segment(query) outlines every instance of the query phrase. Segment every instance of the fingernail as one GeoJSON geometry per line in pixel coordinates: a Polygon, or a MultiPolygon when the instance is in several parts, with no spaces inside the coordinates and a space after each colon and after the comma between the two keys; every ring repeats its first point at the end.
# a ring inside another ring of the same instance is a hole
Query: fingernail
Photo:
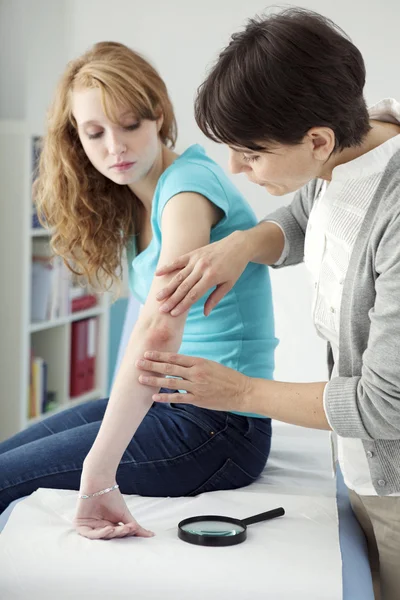
{"type": "Polygon", "coordinates": [[[165,312],[165,313],[169,312],[169,306],[166,304],[165,304],[161,306],[160,309],[161,312],[165,312]]]}
{"type": "Polygon", "coordinates": [[[159,401],[161,400],[161,396],[159,395],[153,395],[152,399],[154,400],[152,401],[159,401]]]}
{"type": "Polygon", "coordinates": [[[178,316],[180,314],[178,309],[174,309],[171,311],[171,315],[174,316],[178,316]]]}
{"type": "Polygon", "coordinates": [[[140,375],[139,380],[141,383],[145,383],[149,382],[149,378],[146,376],[140,375]]]}
{"type": "Polygon", "coordinates": [[[137,366],[143,366],[145,365],[145,361],[141,359],[139,360],[137,360],[136,363],[137,366]]]}
{"type": "Polygon", "coordinates": [[[151,358],[153,357],[153,353],[150,351],[146,351],[144,355],[146,359],[147,358],[151,358]]]}
{"type": "Polygon", "coordinates": [[[160,292],[156,295],[157,300],[158,299],[159,300],[163,299],[164,295],[164,292],[162,291],[160,292]]]}

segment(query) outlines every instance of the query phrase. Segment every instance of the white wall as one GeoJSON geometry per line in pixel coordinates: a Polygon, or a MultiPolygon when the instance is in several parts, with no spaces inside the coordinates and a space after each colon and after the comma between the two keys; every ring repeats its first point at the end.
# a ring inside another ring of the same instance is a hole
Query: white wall
{"type": "Polygon", "coordinates": [[[26,23],[22,3],[18,1],[13,3],[9,0],[0,0],[0,118],[19,119],[24,118],[25,107],[26,87],[24,75],[24,62],[26,59],[26,46],[25,42],[26,32],[26,23]]]}
{"type": "MultiPolygon", "coordinates": [[[[58,78],[61,62],[76,56],[98,40],[115,40],[125,43],[145,55],[157,68],[167,83],[175,108],[179,127],[178,152],[194,142],[201,142],[221,165],[226,166],[227,153],[224,148],[208,141],[199,132],[193,119],[193,100],[197,86],[202,82],[207,67],[216,59],[218,51],[227,44],[230,34],[242,26],[247,18],[264,11],[266,4],[259,0],[150,0],[146,2],[130,0],[25,0],[12,0],[29,8],[29,22],[35,34],[34,60],[30,59],[29,76],[29,89],[33,118],[40,120],[49,101],[50,91],[58,78]]],[[[400,80],[398,73],[400,3],[396,0],[371,0],[368,4],[363,0],[337,0],[333,2],[325,0],[313,0],[299,5],[319,11],[332,19],[348,33],[364,55],[368,73],[366,90],[367,102],[372,103],[385,96],[400,97],[400,80]]],[[[314,333],[310,316],[311,292],[305,269],[301,266],[272,273],[277,330],[281,343],[278,350],[276,375],[278,379],[304,381],[325,378],[325,345],[314,333]]],[[[274,207],[289,202],[290,198],[278,199],[271,197],[263,190],[252,185],[242,175],[233,178],[260,218],[274,207]]],[[[1,5],[11,0],[0,0],[1,5]]]]}
{"type": "Polygon", "coordinates": [[[68,11],[73,7],[66,0],[0,0],[0,119],[26,119],[33,132],[43,133],[45,114],[57,82],[65,66],[67,55],[66,49],[68,44],[70,20],[68,11]]]}

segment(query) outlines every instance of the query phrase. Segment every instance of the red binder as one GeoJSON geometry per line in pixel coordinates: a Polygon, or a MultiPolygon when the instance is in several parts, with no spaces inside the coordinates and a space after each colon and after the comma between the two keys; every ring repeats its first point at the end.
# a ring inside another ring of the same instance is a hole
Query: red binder
{"type": "Polygon", "coordinates": [[[71,304],[71,312],[75,312],[89,309],[97,304],[97,297],[94,295],[86,295],[72,299],[71,304]]]}
{"type": "Polygon", "coordinates": [[[87,350],[86,355],[86,391],[92,391],[95,387],[95,376],[96,358],[97,336],[97,318],[89,318],[88,321],[87,350]]]}
{"type": "Polygon", "coordinates": [[[87,324],[87,320],[72,322],[71,333],[71,358],[70,381],[70,396],[73,398],[83,394],[87,388],[87,373],[86,356],[88,329],[87,324]]]}

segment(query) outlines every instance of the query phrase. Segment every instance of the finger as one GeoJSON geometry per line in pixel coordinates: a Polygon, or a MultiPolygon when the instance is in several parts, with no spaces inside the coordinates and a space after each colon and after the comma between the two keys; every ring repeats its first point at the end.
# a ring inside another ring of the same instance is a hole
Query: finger
{"type": "Polygon", "coordinates": [[[105,537],[111,533],[113,529],[113,526],[106,526],[101,528],[95,529],[88,526],[82,526],[77,527],[76,531],[80,535],[89,539],[101,539],[105,537]]]}
{"type": "Polygon", "coordinates": [[[188,263],[189,259],[189,255],[183,255],[176,259],[171,263],[162,266],[157,268],[155,273],[157,277],[158,276],[173,272],[178,269],[185,267],[188,263]]]}
{"type": "Polygon", "coordinates": [[[139,524],[128,511],[128,512],[125,516],[124,522],[123,520],[119,525],[124,525],[129,531],[124,535],[136,535],[139,537],[153,537],[154,533],[150,529],[146,529],[139,524]]]}
{"type": "Polygon", "coordinates": [[[193,269],[189,264],[187,267],[179,271],[171,280],[156,296],[157,300],[161,300],[171,296],[176,290],[183,281],[192,273],[193,269]]]}
{"type": "Polygon", "coordinates": [[[109,539],[120,538],[125,537],[131,534],[132,530],[132,526],[130,528],[128,524],[122,524],[121,522],[121,524],[114,526],[110,532],[103,538],[105,539],[109,539]]]}
{"type": "Polygon", "coordinates": [[[198,296],[198,290],[196,285],[202,276],[201,272],[198,269],[186,276],[184,270],[177,276],[182,275],[180,286],[176,288],[176,290],[160,308],[160,311],[167,313],[174,309],[186,296],[190,300],[191,304],[195,303],[200,296],[198,296]]]}
{"type": "Polygon", "coordinates": [[[144,538],[154,537],[155,535],[155,533],[140,526],[139,526],[134,535],[138,537],[146,537],[144,538]]]}
{"type": "Polygon", "coordinates": [[[160,403],[171,403],[175,404],[177,403],[192,404],[196,404],[194,395],[189,393],[186,394],[174,393],[172,394],[154,394],[152,397],[152,401],[160,403]]]}
{"type": "Polygon", "coordinates": [[[179,381],[179,388],[185,390],[191,389],[191,382],[180,379],[179,380],[152,376],[144,375],[139,375],[139,382],[144,385],[151,387],[161,388],[161,387],[172,390],[176,390],[179,381]]]}
{"type": "Polygon", "coordinates": [[[141,359],[136,361],[136,365],[140,370],[147,371],[159,374],[164,374],[177,377],[184,377],[188,370],[184,367],[180,367],[170,363],[165,363],[155,362],[148,360],[141,359]]]}
{"type": "MultiPolygon", "coordinates": [[[[180,366],[185,367],[194,367],[198,359],[186,355],[182,355],[174,353],[153,351],[146,351],[144,355],[145,358],[160,363],[169,363],[180,366]]],[[[157,364],[157,369],[161,368],[157,364]]]]}
{"type": "Polygon", "coordinates": [[[121,524],[114,527],[113,530],[103,539],[110,539],[128,537],[136,536],[139,537],[153,537],[154,533],[142,527],[136,522],[131,522],[129,523],[121,524]]]}
{"type": "Polygon", "coordinates": [[[92,540],[121,538],[129,536],[148,537],[152,537],[155,535],[153,532],[142,527],[136,522],[132,522],[125,524],[121,523],[120,525],[112,526],[112,525],[100,528],[92,528],[88,526],[81,526],[77,528],[77,532],[82,536],[92,540]]]}
{"type": "Polygon", "coordinates": [[[207,300],[204,307],[204,312],[205,316],[208,316],[221,300],[233,287],[227,282],[218,286],[212,293],[207,300]]]}
{"type": "Polygon", "coordinates": [[[182,300],[175,308],[170,311],[171,316],[178,316],[184,313],[189,310],[196,301],[200,298],[212,287],[208,282],[208,280],[203,276],[194,287],[190,291],[186,293],[182,300]]]}
{"type": "Polygon", "coordinates": [[[126,518],[131,519],[120,524],[124,524],[129,530],[129,533],[126,535],[131,535],[131,536],[135,535],[139,537],[151,537],[155,535],[153,532],[139,525],[139,523],[132,517],[134,516],[128,514],[126,518]]]}

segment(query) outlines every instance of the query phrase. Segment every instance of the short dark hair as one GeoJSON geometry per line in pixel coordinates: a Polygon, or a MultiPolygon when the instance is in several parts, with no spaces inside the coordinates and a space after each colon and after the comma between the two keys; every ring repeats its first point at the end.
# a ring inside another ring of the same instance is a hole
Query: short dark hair
{"type": "Polygon", "coordinates": [[[360,144],[370,128],[368,112],[363,95],[366,74],[363,56],[343,31],[330,20],[317,13],[301,8],[290,8],[269,16],[250,19],[245,29],[232,35],[230,43],[221,53],[216,63],[199,89],[195,104],[196,121],[203,133],[215,141],[259,151],[266,150],[275,143],[298,145],[310,128],[318,126],[330,127],[334,132],[336,140],[334,151],[360,144]]]}

